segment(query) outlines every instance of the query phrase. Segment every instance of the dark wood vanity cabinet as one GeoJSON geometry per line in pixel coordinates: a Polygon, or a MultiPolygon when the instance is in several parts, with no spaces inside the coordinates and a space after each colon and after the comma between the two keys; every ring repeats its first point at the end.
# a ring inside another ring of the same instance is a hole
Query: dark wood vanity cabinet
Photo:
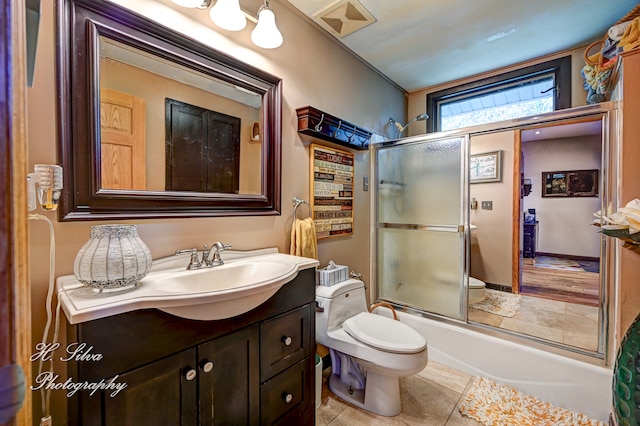
{"type": "Polygon", "coordinates": [[[269,300],[254,310],[233,318],[215,321],[196,321],[179,318],[154,309],[140,310],[69,326],[67,343],[85,344],[85,351],[102,356],[99,361],[68,361],[68,375],[75,382],[97,383],[114,379],[115,384],[126,384],[125,388],[113,395],[114,389],[78,391],[69,401],[69,425],[139,425],[143,424],[166,425],[312,425],[315,421],[314,399],[315,331],[313,299],[315,290],[313,269],[301,271],[294,280],[286,284],[269,300]]]}

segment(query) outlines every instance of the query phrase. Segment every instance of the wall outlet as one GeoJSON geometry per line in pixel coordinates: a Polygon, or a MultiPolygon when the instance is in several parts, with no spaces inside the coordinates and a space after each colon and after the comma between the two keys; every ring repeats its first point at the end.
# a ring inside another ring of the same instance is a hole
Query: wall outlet
{"type": "Polygon", "coordinates": [[[492,201],[482,201],[481,206],[483,210],[492,210],[492,201]]]}

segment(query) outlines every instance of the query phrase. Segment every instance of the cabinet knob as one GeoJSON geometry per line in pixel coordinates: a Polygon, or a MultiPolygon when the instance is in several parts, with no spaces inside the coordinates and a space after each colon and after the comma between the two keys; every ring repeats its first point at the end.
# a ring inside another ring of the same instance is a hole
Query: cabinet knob
{"type": "Polygon", "coordinates": [[[287,346],[290,346],[292,343],[292,338],[288,336],[283,336],[281,339],[282,343],[287,346]]]}
{"type": "Polygon", "coordinates": [[[293,396],[291,393],[285,392],[282,395],[282,399],[287,403],[291,403],[292,399],[293,401],[293,396]]]}
{"type": "Polygon", "coordinates": [[[195,379],[197,375],[197,373],[195,369],[191,368],[187,368],[186,370],[185,368],[185,376],[186,380],[191,381],[195,379]]]}
{"type": "Polygon", "coordinates": [[[201,363],[201,367],[205,373],[208,373],[212,371],[214,366],[213,362],[205,359],[201,363]]]}

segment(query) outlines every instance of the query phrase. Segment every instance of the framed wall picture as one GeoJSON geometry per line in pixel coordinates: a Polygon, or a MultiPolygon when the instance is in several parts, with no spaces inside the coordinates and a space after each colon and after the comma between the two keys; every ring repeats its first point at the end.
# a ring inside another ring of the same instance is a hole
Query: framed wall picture
{"type": "Polygon", "coordinates": [[[500,182],[502,180],[501,173],[501,159],[502,151],[500,150],[470,155],[470,183],[500,182]]]}
{"type": "Polygon", "coordinates": [[[542,197],[598,197],[598,182],[599,172],[596,168],[591,170],[558,171],[542,172],[542,197]]]}
{"type": "Polygon", "coordinates": [[[353,234],[354,215],[353,206],[354,155],[350,152],[315,144],[311,144],[311,202],[316,230],[317,239],[353,234]]]}

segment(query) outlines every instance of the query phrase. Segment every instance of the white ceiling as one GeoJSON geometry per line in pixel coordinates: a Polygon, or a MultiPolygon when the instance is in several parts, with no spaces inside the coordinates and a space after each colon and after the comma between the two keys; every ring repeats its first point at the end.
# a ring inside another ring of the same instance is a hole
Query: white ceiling
{"type": "Polygon", "coordinates": [[[558,125],[550,124],[549,126],[542,128],[526,129],[521,132],[521,138],[522,142],[528,142],[553,139],[557,139],[573,137],[582,137],[598,135],[602,135],[602,122],[596,118],[596,120],[577,123],[558,125]]]}
{"type": "MultiPolygon", "coordinates": [[[[602,38],[608,28],[631,10],[639,2],[635,0],[357,0],[375,18],[375,22],[340,39],[343,44],[406,91],[410,92],[562,51],[587,45],[592,41],[602,38]]],[[[288,2],[312,19],[316,14],[347,0],[282,0],[288,2]]]]}

